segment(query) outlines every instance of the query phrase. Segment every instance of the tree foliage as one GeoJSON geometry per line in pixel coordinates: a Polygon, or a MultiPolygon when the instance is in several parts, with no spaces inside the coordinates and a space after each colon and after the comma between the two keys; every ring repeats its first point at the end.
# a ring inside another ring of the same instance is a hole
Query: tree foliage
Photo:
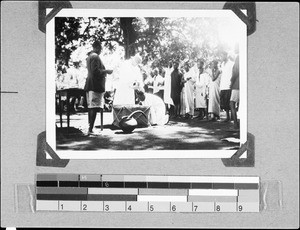
{"type": "Polygon", "coordinates": [[[91,17],[87,18],[57,17],[55,20],[55,34],[56,56],[56,60],[64,60],[67,64],[73,51],[79,47],[87,44],[91,44],[94,40],[99,40],[107,48],[113,52],[118,45],[124,47],[124,56],[126,60],[138,52],[142,55],[145,62],[160,63],[165,66],[170,60],[182,60],[187,59],[194,60],[200,57],[207,59],[215,57],[220,46],[220,39],[218,36],[217,26],[222,19],[214,18],[168,18],[164,17],[138,18],[95,18],[91,17]]]}

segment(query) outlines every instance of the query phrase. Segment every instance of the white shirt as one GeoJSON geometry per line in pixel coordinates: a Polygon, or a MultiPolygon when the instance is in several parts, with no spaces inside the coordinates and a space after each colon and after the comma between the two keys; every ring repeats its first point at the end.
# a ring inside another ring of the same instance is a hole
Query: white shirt
{"type": "Polygon", "coordinates": [[[209,83],[209,74],[207,72],[203,71],[204,72],[200,74],[200,78],[198,75],[199,75],[199,71],[197,76],[196,79],[196,86],[199,87],[203,87],[208,85],[209,83]]]}
{"type": "Polygon", "coordinates": [[[232,69],[234,64],[235,63],[230,60],[229,59],[226,63],[226,65],[223,61],[221,68],[221,77],[220,90],[226,90],[230,89],[231,80],[232,74],[232,69]]]}
{"type": "Polygon", "coordinates": [[[164,89],[164,78],[160,75],[158,75],[154,77],[153,88],[153,93],[155,93],[159,92],[159,91],[164,89]]]}

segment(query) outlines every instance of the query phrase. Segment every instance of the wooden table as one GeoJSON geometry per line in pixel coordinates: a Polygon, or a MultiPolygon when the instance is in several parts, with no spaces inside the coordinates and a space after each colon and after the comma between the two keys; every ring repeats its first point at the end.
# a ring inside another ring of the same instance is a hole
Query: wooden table
{"type": "Polygon", "coordinates": [[[77,88],[70,88],[66,89],[56,90],[56,95],[58,96],[59,102],[59,107],[60,123],[61,129],[62,127],[62,117],[63,107],[61,98],[62,96],[66,96],[67,112],[67,128],[69,128],[70,124],[70,98],[73,97],[82,97],[80,96],[86,97],[86,93],[83,89],[77,88]]]}

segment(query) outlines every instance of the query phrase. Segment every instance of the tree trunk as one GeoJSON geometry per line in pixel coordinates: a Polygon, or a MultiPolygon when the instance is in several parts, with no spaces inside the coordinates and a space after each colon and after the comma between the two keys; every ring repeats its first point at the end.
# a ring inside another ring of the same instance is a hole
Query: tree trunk
{"type": "Polygon", "coordinates": [[[125,59],[129,59],[130,57],[135,55],[135,42],[137,38],[137,35],[135,30],[134,30],[132,22],[133,22],[134,18],[120,18],[120,26],[123,32],[124,41],[125,55],[125,59]]]}

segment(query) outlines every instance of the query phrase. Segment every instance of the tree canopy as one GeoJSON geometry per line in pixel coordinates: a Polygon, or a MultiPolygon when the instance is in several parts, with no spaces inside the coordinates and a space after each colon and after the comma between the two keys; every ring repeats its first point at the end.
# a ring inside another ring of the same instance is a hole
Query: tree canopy
{"type": "Polygon", "coordinates": [[[87,18],[77,17],[55,17],[55,48],[56,60],[62,60],[67,64],[70,59],[73,52],[81,47],[90,47],[93,41],[98,40],[102,43],[105,48],[113,52],[119,47],[123,47],[124,51],[123,56],[127,59],[139,52],[143,58],[144,63],[148,62],[159,63],[166,66],[170,60],[183,60],[187,59],[194,60],[198,58],[211,59],[218,56],[218,50],[225,48],[219,33],[219,28],[228,25],[228,21],[221,18],[188,18],[184,17],[180,18],[155,17],[143,18],[99,18],[91,17],[87,18]]]}

